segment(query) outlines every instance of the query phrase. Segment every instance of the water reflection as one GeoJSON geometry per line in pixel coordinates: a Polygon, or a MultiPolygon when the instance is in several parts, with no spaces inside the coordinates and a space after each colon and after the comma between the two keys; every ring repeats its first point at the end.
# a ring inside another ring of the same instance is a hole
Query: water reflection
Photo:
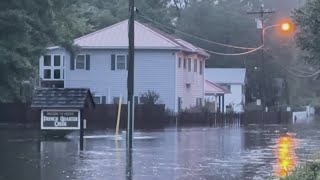
{"type": "Polygon", "coordinates": [[[126,153],[126,180],[132,180],[132,172],[133,174],[132,170],[133,172],[132,165],[132,150],[127,150],[126,153]]]}
{"type": "Polygon", "coordinates": [[[49,141],[40,138],[32,132],[14,131],[0,131],[0,180],[18,180],[22,179],[45,180],[75,179],[80,180],[101,180],[106,179],[110,180],[129,179],[148,180],[152,179],[157,180],[163,179],[174,180],[215,179],[242,180],[267,179],[275,173],[280,176],[287,174],[298,163],[305,162],[309,155],[317,152],[320,148],[320,124],[303,126],[299,125],[287,126],[253,126],[237,128],[217,128],[205,127],[183,128],[168,128],[161,130],[149,132],[141,132],[136,134],[139,138],[134,141],[134,148],[132,152],[127,153],[124,139],[115,141],[114,135],[103,132],[94,132],[88,134],[91,138],[85,139],[85,151],[81,152],[78,150],[79,140],[75,139],[49,141]],[[297,134],[284,134],[289,131],[297,134]],[[152,138],[141,138],[142,137],[154,137],[152,138]]]}
{"type": "Polygon", "coordinates": [[[276,176],[281,177],[287,176],[295,167],[297,162],[297,159],[295,151],[296,145],[296,140],[293,134],[286,133],[286,134],[278,138],[275,150],[276,152],[276,161],[275,172],[276,176]]]}

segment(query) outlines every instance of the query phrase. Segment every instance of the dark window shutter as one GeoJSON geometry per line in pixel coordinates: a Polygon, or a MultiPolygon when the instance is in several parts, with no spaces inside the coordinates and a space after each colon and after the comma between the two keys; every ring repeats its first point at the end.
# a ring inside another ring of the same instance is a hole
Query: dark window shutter
{"type": "Polygon", "coordinates": [[[128,71],[129,65],[129,55],[125,56],[127,57],[126,62],[126,66],[128,67],[126,67],[128,71]]]}
{"type": "Polygon", "coordinates": [[[106,96],[102,96],[102,103],[100,104],[106,104],[106,96]]]}
{"type": "Polygon", "coordinates": [[[90,70],[90,55],[86,55],[86,70],[90,70]]]}
{"type": "Polygon", "coordinates": [[[75,57],[72,53],[70,57],[70,70],[74,70],[75,64],[75,57]]]}
{"type": "Polygon", "coordinates": [[[112,54],[111,57],[111,70],[115,70],[115,54],[112,54]]]}
{"type": "Polygon", "coordinates": [[[138,102],[139,98],[138,96],[134,96],[134,104],[139,104],[139,100],[138,102]]]}

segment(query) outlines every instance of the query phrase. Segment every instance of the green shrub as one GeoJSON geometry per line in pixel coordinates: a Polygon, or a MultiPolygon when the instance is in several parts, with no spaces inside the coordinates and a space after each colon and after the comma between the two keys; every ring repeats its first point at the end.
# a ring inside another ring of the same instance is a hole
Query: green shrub
{"type": "Polygon", "coordinates": [[[287,176],[283,178],[280,179],[283,180],[320,180],[320,162],[318,161],[314,161],[316,162],[310,162],[306,163],[306,165],[301,166],[297,167],[294,171],[287,176]]]}

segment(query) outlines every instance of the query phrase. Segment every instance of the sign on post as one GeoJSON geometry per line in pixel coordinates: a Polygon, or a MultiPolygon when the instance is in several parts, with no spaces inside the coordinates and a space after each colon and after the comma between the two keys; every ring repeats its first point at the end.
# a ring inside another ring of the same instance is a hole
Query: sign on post
{"type": "Polygon", "coordinates": [[[76,130],[80,129],[80,111],[78,110],[41,110],[41,129],[48,130],[76,130]]]}

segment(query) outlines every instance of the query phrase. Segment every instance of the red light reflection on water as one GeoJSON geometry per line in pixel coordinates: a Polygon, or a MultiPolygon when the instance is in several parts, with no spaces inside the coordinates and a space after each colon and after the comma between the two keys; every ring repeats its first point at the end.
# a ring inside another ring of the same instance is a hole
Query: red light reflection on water
{"type": "Polygon", "coordinates": [[[276,158],[275,174],[279,177],[283,177],[287,175],[291,171],[295,168],[297,162],[296,161],[296,155],[295,153],[296,141],[292,134],[285,134],[277,139],[277,142],[275,150],[276,158]]]}

